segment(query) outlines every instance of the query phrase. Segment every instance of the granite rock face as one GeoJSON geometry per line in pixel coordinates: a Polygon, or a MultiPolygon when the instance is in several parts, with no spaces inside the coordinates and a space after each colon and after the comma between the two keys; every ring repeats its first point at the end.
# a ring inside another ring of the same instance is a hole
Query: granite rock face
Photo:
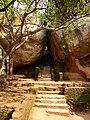
{"type": "Polygon", "coordinates": [[[69,57],[73,56],[77,59],[79,59],[81,64],[84,66],[90,66],[90,17],[85,17],[85,18],[78,20],[76,23],[75,22],[76,26],[74,29],[72,25],[71,25],[70,29],[61,29],[56,31],[50,32],[49,33],[48,37],[49,36],[50,47],[54,58],[54,59],[58,61],[66,61],[67,63],[67,59],[65,58],[71,58],[69,57]],[[66,49],[63,47],[62,46],[62,42],[63,44],[64,40],[68,41],[72,40],[71,45],[70,43],[66,49]],[[63,39],[63,34],[65,36],[64,38],[66,39],[63,39]],[[71,29],[73,28],[73,30],[69,30],[71,29]],[[87,63],[86,61],[87,59],[87,63]]]}
{"type": "Polygon", "coordinates": [[[75,29],[74,31],[76,36],[76,40],[74,37],[74,43],[69,46],[70,50],[70,53],[74,55],[75,57],[75,58],[79,59],[81,65],[84,66],[90,66],[90,17],[87,18],[86,16],[83,20],[79,21],[78,27],[79,29],[80,30],[75,32],[75,29]]]}
{"type": "Polygon", "coordinates": [[[43,30],[37,33],[32,35],[32,37],[28,37],[27,41],[18,49],[14,52],[13,57],[14,68],[15,67],[19,67],[29,64],[31,64],[38,60],[42,55],[42,54],[44,51],[46,39],[46,31],[43,30]]]}
{"type": "Polygon", "coordinates": [[[60,43],[62,39],[60,35],[61,31],[55,31],[51,32],[48,32],[49,44],[53,57],[55,61],[59,61],[60,62],[65,61],[66,55],[66,54],[60,43]]]}

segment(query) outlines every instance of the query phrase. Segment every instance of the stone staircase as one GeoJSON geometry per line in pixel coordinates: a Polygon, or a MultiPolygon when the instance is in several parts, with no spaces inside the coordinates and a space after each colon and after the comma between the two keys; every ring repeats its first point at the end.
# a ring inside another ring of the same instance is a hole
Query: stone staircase
{"type": "Polygon", "coordinates": [[[34,86],[38,87],[38,91],[35,102],[35,107],[44,108],[46,108],[46,112],[52,114],[63,115],[68,116],[69,114],[69,107],[70,109],[69,105],[67,105],[65,97],[65,95],[61,95],[60,87],[61,85],[60,83],[52,81],[50,81],[50,78],[43,76],[41,80],[34,85],[34,86]]]}
{"type": "Polygon", "coordinates": [[[42,71],[43,72],[39,74],[39,76],[42,80],[46,80],[44,79],[42,78],[47,78],[45,79],[50,80],[51,77],[50,72],[50,67],[48,66],[44,66],[42,71]]]}

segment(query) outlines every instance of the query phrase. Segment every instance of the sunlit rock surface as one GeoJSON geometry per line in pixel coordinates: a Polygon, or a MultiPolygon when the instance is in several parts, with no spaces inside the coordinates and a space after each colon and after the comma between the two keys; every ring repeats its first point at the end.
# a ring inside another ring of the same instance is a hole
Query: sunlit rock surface
{"type": "Polygon", "coordinates": [[[33,35],[31,36],[33,37],[29,37],[25,43],[19,48],[14,52],[13,57],[14,66],[17,67],[23,66],[29,64],[33,63],[39,59],[42,55],[44,51],[46,39],[46,31],[43,30],[33,35]]]}
{"type": "Polygon", "coordinates": [[[70,31],[70,30],[66,28],[67,29],[61,29],[56,31],[50,32],[49,31],[49,36],[48,34],[49,38],[50,46],[54,59],[58,61],[66,61],[67,59],[66,60],[67,56],[69,58],[70,56],[74,56],[75,58],[79,59],[81,64],[84,66],[90,66],[90,17],[85,17],[85,18],[78,20],[75,24],[76,28],[73,28],[71,25],[71,30],[72,28],[74,29],[70,31]],[[72,39],[72,43],[68,45],[68,48],[65,48],[61,46],[62,44],[60,43],[63,43],[63,34],[67,36],[65,37],[66,41],[71,41],[72,39]]]}

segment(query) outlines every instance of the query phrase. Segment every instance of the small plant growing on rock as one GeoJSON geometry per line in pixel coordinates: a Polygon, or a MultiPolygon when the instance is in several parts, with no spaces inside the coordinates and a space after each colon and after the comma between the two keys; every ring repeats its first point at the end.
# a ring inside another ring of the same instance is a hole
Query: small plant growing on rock
{"type": "Polygon", "coordinates": [[[5,84],[5,80],[3,76],[0,76],[0,86],[6,85],[5,84]]]}
{"type": "Polygon", "coordinates": [[[38,77],[40,69],[41,68],[37,67],[35,69],[35,81],[38,81],[38,77]]]}

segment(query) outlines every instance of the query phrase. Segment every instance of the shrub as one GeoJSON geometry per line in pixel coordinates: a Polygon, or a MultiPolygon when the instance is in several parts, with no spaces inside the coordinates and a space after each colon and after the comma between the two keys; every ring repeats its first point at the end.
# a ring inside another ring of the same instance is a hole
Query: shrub
{"type": "Polygon", "coordinates": [[[86,106],[84,105],[90,105],[90,87],[74,87],[70,88],[66,88],[65,93],[68,104],[74,107],[74,106],[78,106],[82,105],[86,106]]]}

